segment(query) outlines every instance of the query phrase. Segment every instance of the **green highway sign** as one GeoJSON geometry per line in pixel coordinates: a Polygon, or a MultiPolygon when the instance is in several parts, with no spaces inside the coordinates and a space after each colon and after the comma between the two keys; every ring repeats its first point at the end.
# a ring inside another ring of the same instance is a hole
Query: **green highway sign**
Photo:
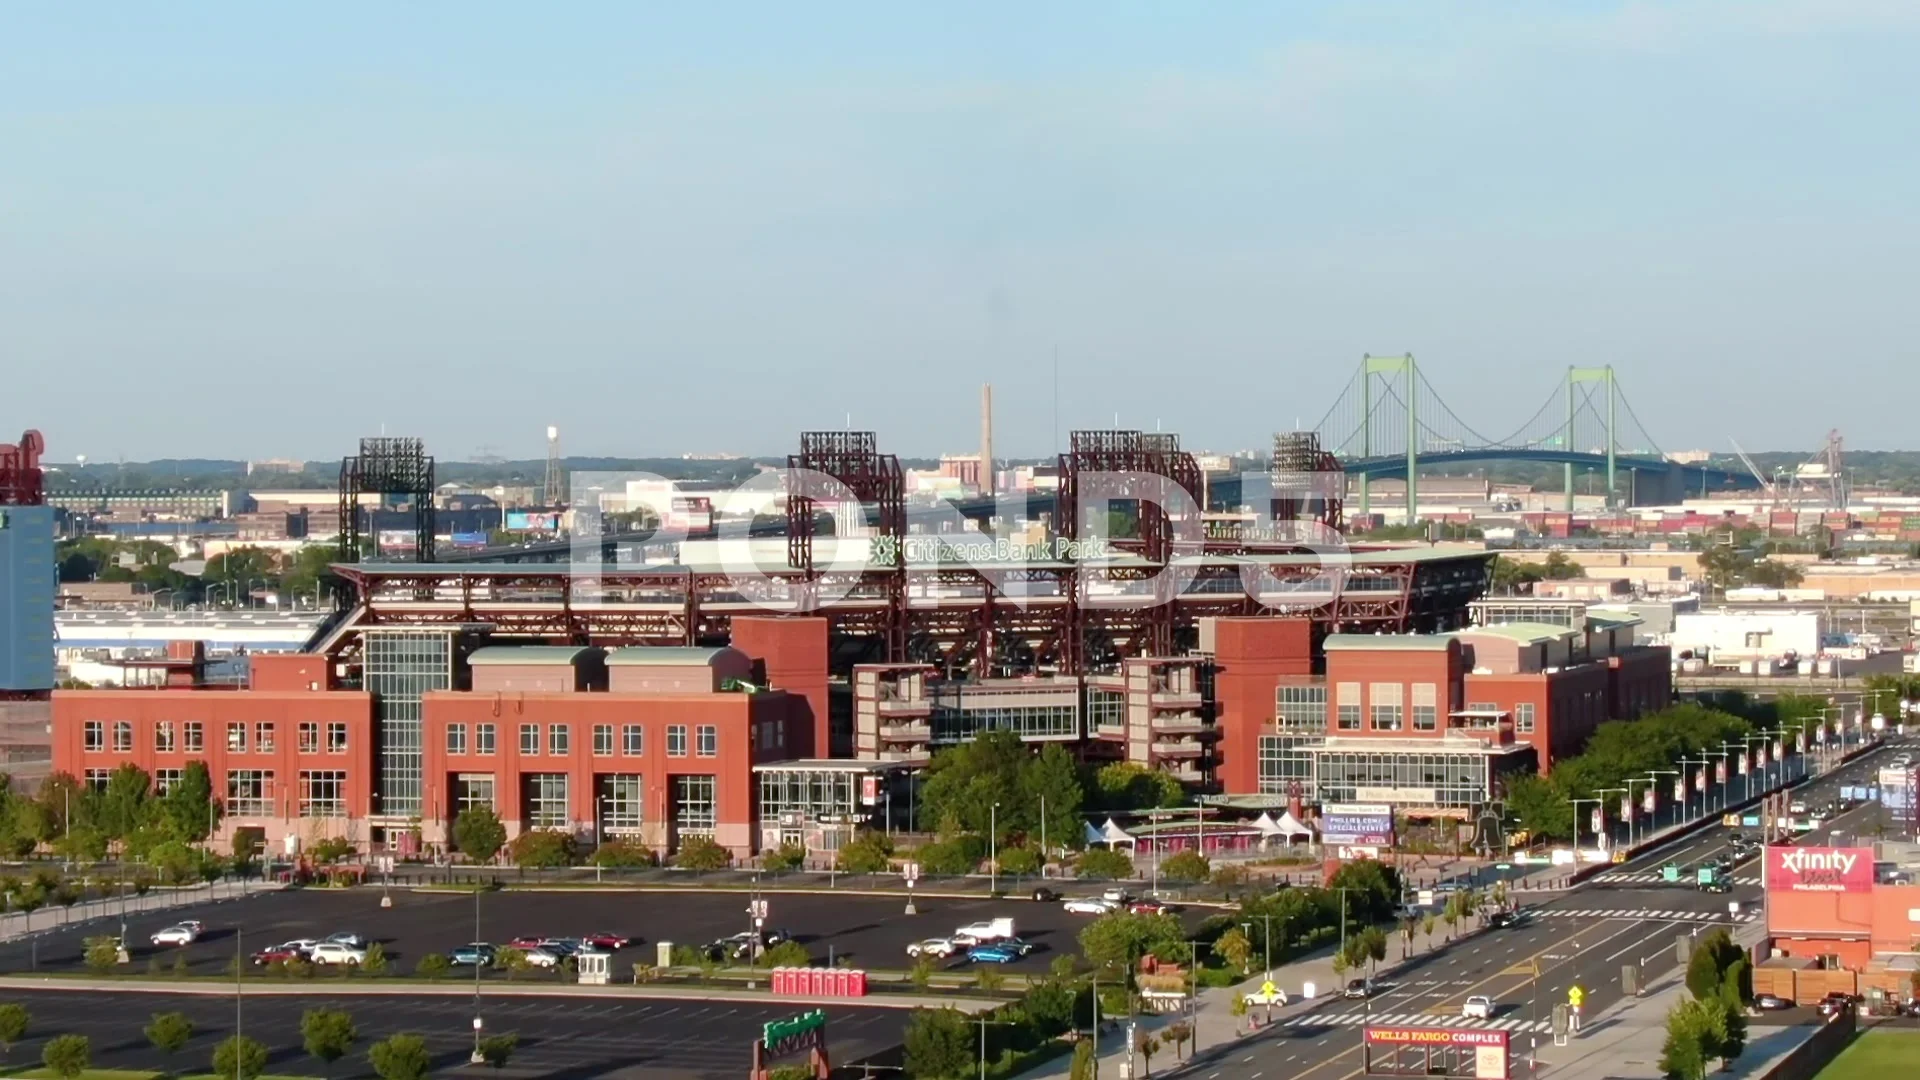
{"type": "Polygon", "coordinates": [[[770,1047],[789,1039],[824,1028],[826,1021],[824,1010],[816,1009],[785,1020],[770,1022],[763,1025],[763,1044],[770,1047]]]}

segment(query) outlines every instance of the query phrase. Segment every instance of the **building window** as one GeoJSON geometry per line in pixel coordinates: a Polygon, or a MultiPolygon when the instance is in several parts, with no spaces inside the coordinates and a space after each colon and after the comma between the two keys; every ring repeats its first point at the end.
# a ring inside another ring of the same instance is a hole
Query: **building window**
{"type": "Polygon", "coordinates": [[[125,753],[133,751],[133,727],[131,721],[115,721],[113,731],[113,748],[115,752],[125,753]]]}
{"type": "Polygon", "coordinates": [[[226,726],[226,748],[228,753],[245,753],[247,749],[247,731],[245,722],[229,722],[226,726]]]}
{"type": "Polygon", "coordinates": [[[1531,702],[1522,702],[1516,704],[1514,711],[1517,734],[1533,734],[1535,729],[1535,704],[1531,702]]]}
{"type": "Polygon", "coordinates": [[[669,757],[687,757],[687,727],[683,725],[667,725],[667,752],[669,757]]]}
{"type": "Polygon", "coordinates": [[[602,777],[601,811],[603,828],[610,830],[638,830],[643,822],[643,778],[633,774],[617,774],[602,777]]]}
{"type": "Polygon", "coordinates": [[[614,751],[614,730],[612,725],[604,724],[595,724],[592,729],[592,751],[594,756],[611,756],[614,751]]]}
{"type": "Polygon", "coordinates": [[[254,731],[256,752],[265,754],[274,752],[276,743],[276,725],[271,722],[256,722],[254,731]]]}
{"type": "Polygon", "coordinates": [[[1263,736],[1259,737],[1258,756],[1258,783],[1260,794],[1290,796],[1296,783],[1304,801],[1313,801],[1313,756],[1308,748],[1319,741],[1316,737],[1293,735],[1263,736]]]}
{"type": "Polygon", "coordinates": [[[347,724],[343,722],[328,722],[327,727],[327,752],[331,754],[343,754],[347,752],[348,746],[348,733],[347,724]]]}
{"type": "Polygon", "coordinates": [[[227,812],[232,817],[259,817],[270,816],[273,811],[272,802],[273,772],[269,770],[228,770],[227,812]]]}
{"type": "Polygon", "coordinates": [[[1086,706],[1088,723],[1093,728],[1124,728],[1126,721],[1125,692],[1093,687],[1087,689],[1086,706]]]}
{"type": "Polygon", "coordinates": [[[454,723],[448,725],[446,729],[446,752],[451,755],[464,755],[467,751],[467,726],[463,723],[454,723]]]}
{"type": "Polygon", "coordinates": [[[1324,732],[1327,718],[1327,687],[1323,684],[1281,685],[1276,689],[1276,725],[1281,732],[1324,732]]]}
{"type": "Polygon", "coordinates": [[[319,752],[320,744],[319,724],[315,722],[299,722],[297,729],[297,749],[300,754],[315,754],[319,752]]]}
{"type": "Polygon", "coordinates": [[[642,756],[643,750],[643,726],[635,724],[630,724],[622,726],[622,753],[627,756],[642,756]]]}
{"type": "MultiPolygon", "coordinates": [[[[954,685],[938,690],[932,698],[929,716],[930,740],[935,743],[948,744],[974,739],[982,731],[1008,730],[1024,739],[1077,738],[1081,735],[1080,700],[1077,695],[1063,698],[1059,690],[1042,689],[1035,693],[989,693],[954,685]]],[[[1125,724],[1124,695],[1109,691],[1092,691],[1093,701],[1088,707],[1102,709],[1102,723],[1125,724]],[[1119,701],[1119,713],[1110,712],[1112,703],[1100,697],[1104,692],[1119,701]]]]}
{"type": "Polygon", "coordinates": [[[533,828],[563,828],[569,823],[568,798],[568,776],[563,773],[535,773],[525,775],[527,824],[533,828]]]}
{"type": "Polygon", "coordinates": [[[1371,728],[1375,731],[1397,731],[1402,730],[1404,686],[1398,683],[1372,683],[1369,688],[1369,697],[1371,728]]]}
{"type": "Polygon", "coordinates": [[[156,752],[169,753],[174,751],[176,747],[176,735],[173,721],[161,721],[156,724],[155,733],[156,752]]]}
{"type": "Polygon", "coordinates": [[[474,738],[474,753],[478,755],[494,755],[496,748],[496,729],[493,723],[480,723],[475,725],[474,738]]]}
{"type": "Polygon", "coordinates": [[[1316,755],[1315,795],[1321,802],[1355,802],[1358,787],[1382,787],[1434,791],[1434,807],[1465,809],[1481,805],[1488,799],[1489,759],[1476,753],[1323,750],[1316,755]]]}
{"type": "Polygon", "coordinates": [[[204,728],[202,722],[194,721],[184,722],[184,749],[186,753],[199,753],[204,752],[204,728]]]}
{"type": "Polygon", "coordinates": [[[105,726],[103,721],[89,720],[83,724],[84,750],[91,752],[105,751],[105,726]]]}
{"type": "Polygon", "coordinates": [[[156,796],[165,796],[173,787],[181,782],[183,770],[176,768],[165,768],[155,770],[154,777],[154,791],[156,796]]]}
{"type": "Polygon", "coordinates": [[[711,836],[716,826],[715,779],[714,775],[676,775],[671,778],[674,807],[674,824],[676,833],[681,837],[700,835],[711,836]]]}
{"type": "Polygon", "coordinates": [[[347,773],[340,770],[304,770],[299,773],[299,816],[305,818],[343,818],[347,816],[345,793],[347,773]]]}
{"type": "Polygon", "coordinates": [[[482,807],[492,809],[496,807],[495,796],[495,779],[492,774],[480,773],[463,773],[456,776],[454,787],[454,801],[457,813],[463,813],[469,810],[482,807]]]}
{"type": "Polygon", "coordinates": [[[755,769],[760,778],[760,820],[763,825],[780,824],[784,818],[789,822],[817,822],[830,817],[854,818],[863,814],[859,801],[861,777],[864,771],[851,768],[833,770],[785,768],[755,769]]]}
{"type": "Polygon", "coordinates": [[[717,756],[717,727],[712,725],[700,725],[697,729],[696,735],[697,741],[696,752],[697,756],[706,757],[712,757],[717,756]]]}
{"type": "Polygon", "coordinates": [[[1434,683],[1422,683],[1412,685],[1412,729],[1418,731],[1437,731],[1437,689],[1434,683]]]}
{"type": "Polygon", "coordinates": [[[539,729],[537,724],[521,724],[519,732],[520,753],[525,756],[537,756],[539,752],[539,729]]]}
{"type": "Polygon", "coordinates": [[[1361,726],[1361,684],[1342,682],[1337,686],[1337,729],[1343,731],[1358,731],[1361,726]]]}
{"type": "Polygon", "coordinates": [[[570,750],[570,726],[565,724],[550,724],[548,730],[548,750],[551,755],[560,756],[568,754],[570,750]]]}
{"type": "Polygon", "coordinates": [[[106,769],[94,768],[85,770],[83,780],[86,787],[97,792],[104,792],[110,780],[111,771],[106,769]]]}

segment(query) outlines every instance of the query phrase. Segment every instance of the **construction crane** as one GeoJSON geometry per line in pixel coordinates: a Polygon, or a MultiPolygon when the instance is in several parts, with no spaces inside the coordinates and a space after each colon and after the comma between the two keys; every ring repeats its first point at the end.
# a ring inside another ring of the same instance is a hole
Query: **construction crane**
{"type": "Polygon", "coordinates": [[[1765,492],[1771,509],[1778,509],[1780,505],[1780,495],[1775,483],[1763,475],[1756,464],[1739,445],[1737,441],[1730,439],[1737,455],[1765,492]]]}

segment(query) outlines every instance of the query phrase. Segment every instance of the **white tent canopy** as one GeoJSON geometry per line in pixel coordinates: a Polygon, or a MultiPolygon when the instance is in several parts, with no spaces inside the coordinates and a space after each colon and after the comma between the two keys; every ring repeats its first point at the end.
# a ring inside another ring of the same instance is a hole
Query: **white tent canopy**
{"type": "Polygon", "coordinates": [[[1312,836],[1314,831],[1292,815],[1291,811],[1286,811],[1276,824],[1283,834],[1290,837],[1297,836],[1312,836]]]}

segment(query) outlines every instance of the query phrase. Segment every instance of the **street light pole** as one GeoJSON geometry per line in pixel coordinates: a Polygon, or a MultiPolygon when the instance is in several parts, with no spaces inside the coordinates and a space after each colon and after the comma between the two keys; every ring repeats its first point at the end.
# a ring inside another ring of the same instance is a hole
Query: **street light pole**
{"type": "MultiPolygon", "coordinates": [[[[1595,789],[1594,794],[1600,796],[1615,794],[1625,794],[1631,802],[1631,788],[1627,787],[1617,788],[1595,789]]],[[[1632,843],[1631,834],[1631,818],[1627,817],[1628,833],[1628,844],[1630,848],[1632,843]]],[[[1604,803],[1601,803],[1599,809],[1604,810],[1604,803]]],[[[1610,840],[1610,826],[1607,831],[1610,840]]],[[[1603,824],[1605,820],[1603,811],[1602,816],[1603,824]]]]}
{"type": "Polygon", "coordinates": [[[478,950],[481,943],[480,889],[477,885],[474,889],[474,954],[473,958],[474,978],[473,1017],[474,1044],[470,1060],[471,1064],[484,1064],[480,1043],[483,1024],[481,1014],[481,968],[484,954],[478,950]]]}
{"type": "MultiPolygon", "coordinates": [[[[999,804],[995,801],[990,808],[990,893],[997,893],[997,809],[999,804]]],[[[982,1037],[984,1048],[984,1027],[982,1037]]]]}

